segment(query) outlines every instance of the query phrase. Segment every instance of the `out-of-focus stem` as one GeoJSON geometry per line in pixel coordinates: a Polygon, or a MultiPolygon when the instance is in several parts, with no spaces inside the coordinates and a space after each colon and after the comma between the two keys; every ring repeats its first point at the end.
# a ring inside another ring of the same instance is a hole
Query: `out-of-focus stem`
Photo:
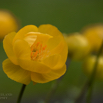
{"type": "MultiPolygon", "coordinates": [[[[62,77],[58,79],[52,84],[51,90],[47,96],[44,102],[45,103],[50,103],[50,101],[55,93],[63,77],[62,77]]],[[[67,64],[67,70],[68,68],[70,63],[70,59],[67,59],[66,66],[67,64]]]]}
{"type": "Polygon", "coordinates": [[[51,99],[55,93],[59,84],[60,80],[59,79],[55,81],[52,86],[51,90],[47,96],[44,103],[49,103],[51,99]]]}
{"type": "Polygon", "coordinates": [[[95,79],[97,67],[98,65],[98,61],[103,49],[103,41],[102,44],[97,55],[96,60],[92,74],[90,78],[90,81],[88,83],[88,92],[86,101],[88,101],[85,103],[91,103],[91,100],[93,88],[93,84],[95,79]]]}
{"type": "Polygon", "coordinates": [[[82,99],[83,99],[84,95],[88,89],[88,91],[89,91],[87,95],[86,102],[87,103],[91,103],[91,99],[93,86],[93,83],[95,79],[96,71],[98,63],[99,56],[101,55],[103,48],[103,41],[102,44],[97,55],[96,60],[93,71],[90,77],[85,84],[80,94],[77,98],[74,103],[81,103],[82,99]]]}

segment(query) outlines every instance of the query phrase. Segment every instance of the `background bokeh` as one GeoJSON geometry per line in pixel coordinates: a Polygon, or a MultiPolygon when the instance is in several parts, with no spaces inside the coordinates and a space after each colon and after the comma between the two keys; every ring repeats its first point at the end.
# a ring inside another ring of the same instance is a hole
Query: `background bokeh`
{"type": "MultiPolygon", "coordinates": [[[[21,25],[20,26],[22,27],[26,25],[32,24],[38,26],[42,24],[51,24],[55,26],[63,33],[67,33],[78,32],[85,26],[89,24],[98,23],[103,23],[103,1],[97,0],[0,0],[0,9],[6,9],[11,11],[19,20],[21,25]]],[[[51,103],[73,103],[73,99],[75,99],[79,93],[87,78],[83,73],[82,70],[82,61],[79,62],[75,61],[70,61],[70,65],[67,69],[67,71],[59,85],[56,92],[51,100],[51,103]]],[[[0,44],[0,95],[9,93],[13,94],[6,99],[0,99],[0,103],[15,103],[17,99],[19,92],[21,88],[22,84],[16,82],[8,78],[2,69],[2,63],[7,57],[3,49],[2,42],[0,44]]],[[[22,103],[42,103],[43,100],[51,89],[51,86],[54,81],[51,82],[43,84],[39,84],[33,85],[32,81],[28,86],[27,86],[23,96],[22,103]]],[[[91,103],[103,103],[103,81],[96,81],[94,87],[93,98],[93,102],[91,103]]]]}

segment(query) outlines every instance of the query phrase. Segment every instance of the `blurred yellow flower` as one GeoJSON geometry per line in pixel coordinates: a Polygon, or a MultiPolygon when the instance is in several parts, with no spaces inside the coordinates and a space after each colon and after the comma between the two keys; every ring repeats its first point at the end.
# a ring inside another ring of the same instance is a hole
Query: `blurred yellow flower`
{"type": "Polygon", "coordinates": [[[85,36],[92,46],[93,51],[97,52],[99,49],[101,45],[103,38],[103,25],[101,24],[102,25],[99,24],[97,25],[89,26],[84,28],[84,30],[82,30],[82,34],[85,36]]]}
{"type": "Polygon", "coordinates": [[[76,60],[81,60],[85,58],[90,52],[91,51],[91,47],[86,38],[80,34],[79,33],[75,33],[67,36],[66,35],[64,36],[68,46],[68,55],[71,59],[76,60]]]}
{"type": "Polygon", "coordinates": [[[0,10],[0,39],[3,39],[4,37],[4,36],[13,31],[17,31],[18,29],[18,25],[16,20],[14,16],[9,12],[4,10],[0,10]]]}
{"type": "Polygon", "coordinates": [[[16,33],[14,32],[11,33],[6,36],[5,37],[3,41],[3,46],[6,53],[8,57],[3,63],[3,69],[5,73],[6,73],[8,77],[18,82],[25,84],[29,84],[31,80],[32,81],[38,83],[45,83],[53,80],[58,78],[64,74],[66,70],[66,66],[65,64],[67,57],[68,49],[66,43],[62,34],[56,27],[49,24],[45,24],[47,25],[42,25],[37,28],[36,26],[32,25],[30,25],[26,26],[16,33]]]}
{"type": "MultiPolygon", "coordinates": [[[[94,68],[94,67],[96,60],[96,56],[90,56],[84,61],[83,66],[83,72],[88,76],[90,76],[94,68]]],[[[103,80],[103,56],[100,56],[99,59],[96,72],[96,78],[103,80]]]]}

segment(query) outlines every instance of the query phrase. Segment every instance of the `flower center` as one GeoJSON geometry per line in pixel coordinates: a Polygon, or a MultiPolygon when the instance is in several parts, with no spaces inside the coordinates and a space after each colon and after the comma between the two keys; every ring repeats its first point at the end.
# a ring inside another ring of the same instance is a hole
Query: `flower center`
{"type": "Polygon", "coordinates": [[[44,45],[43,47],[42,43],[38,42],[37,43],[33,42],[35,43],[31,46],[31,60],[42,60],[44,58],[48,56],[49,51],[47,49],[47,45],[44,45]]]}
{"type": "Polygon", "coordinates": [[[52,39],[52,36],[47,34],[45,34],[38,32],[29,32],[25,35],[24,39],[27,43],[28,42],[29,45],[31,49],[31,60],[39,60],[39,61],[43,59],[44,58],[48,57],[49,55],[49,51],[46,44],[47,44],[48,41],[51,37],[52,39]]]}

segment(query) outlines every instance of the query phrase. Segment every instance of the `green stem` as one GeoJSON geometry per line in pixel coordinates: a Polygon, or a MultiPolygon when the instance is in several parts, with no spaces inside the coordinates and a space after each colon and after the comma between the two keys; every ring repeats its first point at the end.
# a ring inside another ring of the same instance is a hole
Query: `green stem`
{"type": "Polygon", "coordinates": [[[57,80],[56,79],[52,86],[51,90],[47,96],[44,102],[45,103],[49,103],[51,99],[55,93],[60,82],[60,79],[57,80]]]}
{"type": "Polygon", "coordinates": [[[17,103],[20,103],[21,99],[22,99],[23,93],[25,89],[26,86],[27,85],[23,84],[18,98],[17,103]]]}
{"type": "MultiPolygon", "coordinates": [[[[51,90],[47,96],[44,102],[45,103],[50,103],[51,98],[53,97],[61,81],[63,77],[63,76],[58,79],[56,80],[55,81],[52,85],[51,90]]],[[[67,59],[66,66],[67,64],[67,70],[68,68],[70,63],[70,59],[67,59]]]]}
{"type": "Polygon", "coordinates": [[[98,62],[99,56],[101,55],[103,48],[103,41],[102,44],[98,53],[97,56],[96,60],[93,71],[90,77],[87,81],[83,87],[81,92],[79,96],[77,98],[74,103],[80,103],[81,102],[83,98],[85,93],[86,93],[87,90],[89,90],[87,97],[87,102],[85,103],[91,103],[91,98],[93,86],[93,83],[95,79],[96,70],[98,62]]]}
{"type": "Polygon", "coordinates": [[[85,94],[88,88],[88,80],[84,85],[79,95],[74,102],[75,103],[81,103],[81,101],[82,101],[85,94]]]}
{"type": "Polygon", "coordinates": [[[98,61],[103,49],[103,41],[102,44],[97,55],[96,60],[93,71],[91,75],[90,79],[88,83],[88,92],[86,101],[88,101],[85,103],[91,103],[91,100],[93,88],[93,84],[95,80],[96,72],[98,64],[98,61]]]}

